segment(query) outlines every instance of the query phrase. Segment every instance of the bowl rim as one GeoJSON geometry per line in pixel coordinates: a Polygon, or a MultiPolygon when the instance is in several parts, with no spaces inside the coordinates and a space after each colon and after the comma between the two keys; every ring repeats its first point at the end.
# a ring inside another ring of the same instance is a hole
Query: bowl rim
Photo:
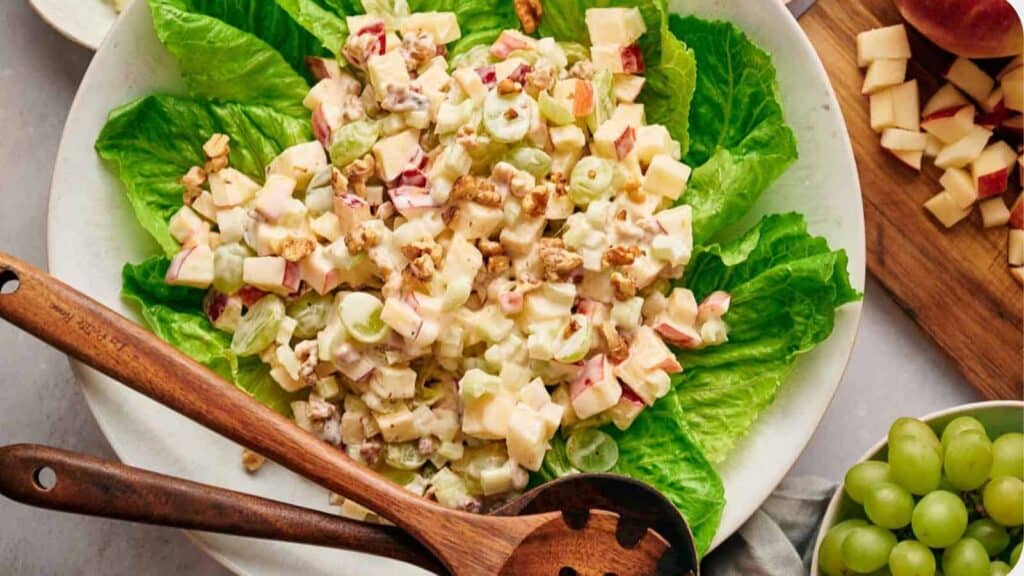
{"type": "MultiPolygon", "coordinates": [[[[994,400],[990,401],[981,401],[949,407],[916,418],[929,424],[942,418],[979,410],[984,411],[1005,408],[1017,408],[1024,411],[1024,400],[994,400]]],[[[840,481],[823,516],[815,538],[810,575],[815,576],[819,575],[819,550],[828,528],[834,525],[845,490],[845,481],[840,481]]],[[[888,433],[877,442],[859,459],[850,466],[852,466],[871,459],[888,445],[888,433]]]]}

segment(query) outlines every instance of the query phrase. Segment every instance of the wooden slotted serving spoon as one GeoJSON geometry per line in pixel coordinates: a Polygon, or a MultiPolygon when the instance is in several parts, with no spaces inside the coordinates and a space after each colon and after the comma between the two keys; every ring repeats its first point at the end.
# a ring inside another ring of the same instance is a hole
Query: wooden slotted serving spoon
{"type": "MultiPolygon", "coordinates": [[[[671,545],[649,527],[620,543],[620,515],[597,506],[576,508],[570,515],[557,511],[510,516],[487,516],[449,510],[411,493],[364,468],[334,447],[321,441],[137,325],[40,270],[0,252],[0,315],[55,347],[187,417],[333,491],[366,506],[391,521],[422,543],[456,576],[535,574],[558,574],[642,576],[664,573],[686,574],[676,562],[658,567],[671,545]]],[[[679,517],[679,513],[666,499],[644,501],[655,508],[643,511],[650,518],[679,517]]],[[[568,477],[560,486],[568,493],[586,493],[587,475],[568,477]]],[[[515,514],[529,510],[527,504],[515,514]]]]}

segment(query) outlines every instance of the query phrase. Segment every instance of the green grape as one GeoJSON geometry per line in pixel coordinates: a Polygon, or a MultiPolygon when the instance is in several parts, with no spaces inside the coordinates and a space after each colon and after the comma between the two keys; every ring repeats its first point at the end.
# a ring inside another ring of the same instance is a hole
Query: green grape
{"type": "Polygon", "coordinates": [[[855,573],[864,574],[870,573],[883,568],[887,565],[890,553],[897,543],[897,539],[893,533],[881,527],[868,526],[853,528],[842,543],[842,558],[845,565],[855,573]]]}
{"type": "Polygon", "coordinates": [[[213,285],[219,291],[225,294],[233,294],[244,286],[243,273],[243,264],[246,257],[251,255],[248,249],[238,243],[219,245],[214,254],[214,276],[213,285]]]}
{"type": "Polygon", "coordinates": [[[988,437],[983,433],[975,430],[965,430],[952,437],[946,445],[944,456],[944,467],[945,473],[951,484],[962,491],[970,491],[981,487],[988,480],[993,461],[992,444],[988,437]]]}
{"type": "Polygon", "coordinates": [[[999,437],[992,445],[993,460],[991,476],[1012,476],[1024,481],[1024,434],[1018,433],[1008,433],[999,437]]]}
{"type": "Polygon", "coordinates": [[[1007,576],[1010,574],[1011,566],[1001,561],[993,561],[990,565],[990,571],[988,576],[1007,576]]]}
{"type": "Polygon", "coordinates": [[[420,452],[416,443],[410,442],[392,443],[385,446],[384,460],[390,466],[398,470],[410,471],[419,469],[425,464],[427,457],[420,452]]]}
{"type": "Polygon", "coordinates": [[[989,576],[990,570],[990,560],[983,545],[976,540],[969,538],[964,538],[945,550],[942,557],[942,568],[945,576],[989,576]]]}
{"type": "Polygon", "coordinates": [[[504,160],[519,169],[528,172],[536,178],[544,178],[550,171],[552,157],[542,150],[535,148],[523,146],[519,146],[508,151],[504,156],[504,160]]]}
{"type": "Polygon", "coordinates": [[[570,175],[569,196],[575,204],[583,206],[596,201],[608,198],[611,194],[614,175],[614,166],[609,160],[595,156],[585,156],[575,165],[570,175]]]}
{"type": "Polygon", "coordinates": [[[571,109],[563,103],[547,94],[547,92],[541,92],[539,96],[539,109],[542,115],[552,124],[559,126],[563,126],[573,123],[575,119],[571,109]]]}
{"type": "Polygon", "coordinates": [[[923,442],[927,445],[933,447],[941,456],[941,445],[938,438],[932,428],[925,423],[915,418],[903,417],[896,420],[891,426],[888,435],[888,441],[890,446],[899,440],[905,438],[914,438],[923,442]]]}
{"type": "Polygon", "coordinates": [[[951,545],[960,539],[967,527],[968,513],[964,502],[955,494],[944,491],[937,491],[928,494],[921,499],[915,507],[912,517],[912,526],[915,537],[921,542],[931,548],[944,548],[951,545]]]}
{"type": "Polygon", "coordinates": [[[924,441],[904,436],[897,439],[895,443],[889,445],[889,462],[891,475],[896,482],[916,495],[924,495],[937,489],[941,480],[942,466],[941,458],[938,452],[927,445],[924,441]]]}
{"type": "Polygon", "coordinates": [[[949,443],[953,437],[966,430],[975,430],[985,434],[986,432],[985,428],[977,419],[967,416],[962,416],[953,420],[944,428],[941,439],[941,445],[944,453],[947,448],[949,443]]]}
{"type": "Polygon", "coordinates": [[[1008,527],[1015,527],[1024,524],[1024,481],[1011,476],[1000,476],[992,479],[985,487],[983,491],[983,503],[987,513],[995,522],[1008,527]]]}
{"type": "Polygon", "coordinates": [[[571,464],[583,472],[606,472],[616,465],[619,455],[619,450],[616,441],[609,435],[595,428],[583,428],[576,431],[571,435],[566,444],[566,454],[571,464]]]}
{"type": "Polygon", "coordinates": [[[903,487],[889,482],[882,482],[870,487],[864,502],[864,506],[868,517],[874,524],[889,529],[897,529],[902,528],[910,524],[914,508],[914,500],[911,494],[903,487]]]}
{"type": "Polygon", "coordinates": [[[302,339],[308,339],[315,338],[319,332],[326,327],[332,308],[333,298],[329,295],[319,295],[314,291],[310,291],[286,306],[287,315],[296,320],[297,324],[294,333],[295,338],[302,339]]]}
{"type": "Polygon", "coordinates": [[[238,325],[232,339],[231,346],[232,352],[238,356],[252,356],[260,353],[275,341],[281,323],[285,316],[285,306],[280,297],[268,294],[251,306],[238,325]]]}
{"type": "Polygon", "coordinates": [[[855,528],[868,526],[867,522],[861,519],[854,519],[841,522],[832,527],[826,534],[819,549],[819,567],[826,576],[844,576],[848,573],[842,558],[842,545],[849,533],[855,528]]]}
{"type": "Polygon", "coordinates": [[[878,483],[891,481],[890,468],[888,463],[879,461],[866,461],[857,464],[850,469],[845,476],[845,489],[851,500],[862,505],[870,488],[878,483]]]}
{"type": "Polygon", "coordinates": [[[1008,547],[1010,543],[1010,538],[1005,528],[988,518],[981,518],[970,523],[967,528],[964,535],[965,538],[972,538],[982,543],[989,555],[990,556],[996,556],[1008,547]]]}
{"type": "Polygon", "coordinates": [[[1010,561],[1011,567],[1016,567],[1020,558],[1022,550],[1022,542],[1018,542],[1016,546],[1012,550],[1010,556],[1010,561]]]}
{"type": "Polygon", "coordinates": [[[915,540],[907,540],[899,543],[892,550],[889,557],[889,568],[893,576],[934,576],[936,569],[936,560],[931,550],[926,546],[915,540]]]}
{"type": "Polygon", "coordinates": [[[528,133],[537,104],[529,95],[524,92],[502,95],[496,90],[488,93],[483,103],[483,124],[488,133],[498,142],[507,143],[515,143],[521,141],[528,133]]]}

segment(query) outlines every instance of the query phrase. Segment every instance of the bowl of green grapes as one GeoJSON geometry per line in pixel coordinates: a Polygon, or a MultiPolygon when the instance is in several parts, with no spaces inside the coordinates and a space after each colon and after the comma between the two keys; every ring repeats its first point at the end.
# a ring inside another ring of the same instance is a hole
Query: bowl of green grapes
{"type": "Polygon", "coordinates": [[[1020,563],[1024,518],[1024,401],[997,401],[964,405],[919,418],[900,418],[893,422],[886,437],[873,447],[862,460],[850,468],[827,511],[816,544],[811,574],[818,576],[1002,576],[1024,574],[1024,563],[1020,563]]]}

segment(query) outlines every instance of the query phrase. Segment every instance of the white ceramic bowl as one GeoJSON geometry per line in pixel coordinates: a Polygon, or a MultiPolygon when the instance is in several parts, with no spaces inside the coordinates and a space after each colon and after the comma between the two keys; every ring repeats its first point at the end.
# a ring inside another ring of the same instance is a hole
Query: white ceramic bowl
{"type": "MultiPolygon", "coordinates": [[[[157,250],[135,221],[116,175],[94,154],[93,145],[110,109],[152,92],[183,92],[175,61],[155,39],[145,2],[136,2],[124,13],[93,60],[71,109],[56,164],[50,199],[48,242],[50,272],[127,316],[135,315],[119,298],[121,266],[127,261],[138,262],[157,250]]],[[[865,266],[863,215],[857,173],[842,116],[820,61],[792,17],[777,0],[760,0],[758,9],[751,9],[750,0],[688,0],[671,3],[674,11],[734,21],[775,57],[786,112],[799,140],[801,158],[765,195],[742,225],[749,226],[765,213],[796,210],[806,215],[812,232],[826,236],[835,247],[847,249],[852,286],[863,290],[865,266]]],[[[127,464],[327,510],[325,491],[273,465],[252,478],[241,470],[237,446],[85,367],[73,365],[93,414],[117,453],[127,464]]],[[[860,313],[859,303],[840,309],[832,337],[800,361],[773,404],[719,469],[724,479],[728,501],[715,544],[734,532],[770,493],[794,463],[821,420],[837,388],[852,350],[860,313]]],[[[231,569],[242,574],[411,574],[415,571],[395,563],[350,553],[206,534],[192,534],[196,542],[231,569]]]]}
{"type": "Polygon", "coordinates": [[[93,50],[97,49],[117,18],[117,14],[112,6],[103,0],[30,0],[30,4],[43,19],[64,36],[77,43],[93,50]]]}
{"type": "MultiPolygon", "coordinates": [[[[950,421],[961,416],[970,416],[980,421],[985,427],[990,437],[994,438],[1009,432],[1024,432],[1024,401],[991,401],[968,404],[950,408],[929,414],[920,418],[932,427],[936,434],[941,436],[941,432],[950,421]]],[[[811,575],[819,575],[818,558],[818,551],[828,529],[846,517],[847,510],[857,505],[845,495],[845,485],[840,485],[825,514],[820,528],[813,555],[811,575]]],[[[883,458],[887,449],[887,429],[882,439],[869,450],[859,462],[883,458]]],[[[1021,572],[1014,572],[1015,575],[1024,574],[1024,566],[1021,572]]]]}

